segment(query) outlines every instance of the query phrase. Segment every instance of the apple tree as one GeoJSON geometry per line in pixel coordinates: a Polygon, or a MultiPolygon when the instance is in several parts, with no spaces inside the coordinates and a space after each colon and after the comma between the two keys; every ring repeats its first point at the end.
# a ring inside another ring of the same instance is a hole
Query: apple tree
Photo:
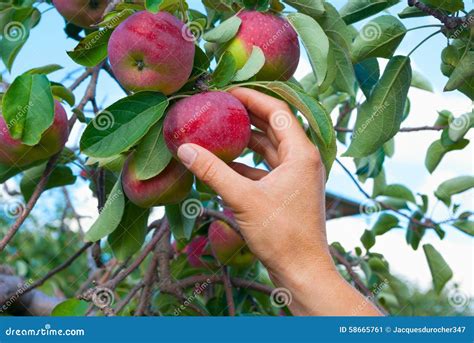
{"type": "Polygon", "coordinates": [[[329,248],[342,275],[386,314],[407,314],[406,309],[415,299],[404,282],[391,273],[388,259],[371,249],[380,235],[390,235],[393,229],[405,229],[407,245],[424,251],[434,281],[429,300],[447,303],[446,292],[456,293],[448,301],[455,315],[470,299],[459,299],[455,289],[445,289],[454,272],[435,247],[422,241],[429,230],[437,233],[441,242],[452,228],[474,236],[473,212],[462,210],[455,196],[474,187],[473,175],[459,175],[440,184],[432,193],[449,210],[450,218],[434,221],[428,194],[419,194],[404,185],[386,182],[384,163],[394,157],[394,137],[401,132],[436,131],[440,136],[424,153],[424,166],[431,174],[451,151],[464,149],[469,143],[467,136],[474,123],[474,114],[440,111],[438,118],[419,128],[403,125],[410,112],[409,87],[432,91],[429,79],[412,70],[412,53],[434,35],[444,35],[447,43],[435,55],[446,78],[444,92],[459,92],[474,101],[474,14],[463,1],[408,0],[402,12],[391,14],[398,0],[371,0],[349,1],[340,8],[323,0],[204,0],[200,3],[183,0],[0,0],[0,55],[6,71],[0,80],[0,179],[3,184],[0,241],[0,309],[9,314],[98,315],[291,315],[286,307],[292,295],[273,286],[265,270],[245,244],[233,215],[214,191],[195,178],[176,158],[177,147],[190,141],[202,145],[228,163],[239,157],[256,166],[271,169],[261,155],[247,148],[251,126],[246,108],[226,91],[237,86],[256,89],[288,102],[312,142],[319,148],[328,179],[332,168],[342,167],[367,200],[359,204],[327,193],[327,220],[364,213],[378,218],[360,237],[360,246],[350,251],[335,241],[329,248]],[[81,68],[67,72],[68,78],[60,81],[61,65],[34,65],[14,76],[10,72],[32,30],[36,30],[47,10],[57,10],[64,18],[64,39],[77,41],[67,56],[81,68]],[[69,194],[78,190],[78,181],[87,182],[97,202],[98,217],[90,227],[84,227],[69,194]],[[404,19],[432,16],[438,24],[429,25],[433,32],[405,56],[397,49],[408,34],[426,26],[407,28],[404,19]],[[121,93],[119,101],[99,105],[96,95],[109,90],[97,87],[100,77],[112,77],[121,93]],[[42,194],[51,189],[66,199],[60,206],[42,203],[42,194]],[[303,55],[307,56],[312,72],[298,80],[293,76],[303,55]],[[61,221],[37,227],[35,207],[61,221]],[[355,175],[344,165],[355,164],[355,175]],[[374,184],[370,194],[362,184],[374,184]],[[77,90],[86,84],[84,95],[77,90]]]}

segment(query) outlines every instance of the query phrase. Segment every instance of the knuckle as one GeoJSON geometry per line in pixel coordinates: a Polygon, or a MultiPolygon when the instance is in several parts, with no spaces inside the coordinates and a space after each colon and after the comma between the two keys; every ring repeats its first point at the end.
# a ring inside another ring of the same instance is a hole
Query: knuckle
{"type": "Polygon", "coordinates": [[[308,162],[310,164],[314,166],[322,166],[322,161],[321,156],[317,148],[312,145],[311,145],[306,154],[306,159],[308,162]]]}
{"type": "Polygon", "coordinates": [[[214,162],[207,162],[207,163],[203,165],[200,175],[201,175],[200,179],[205,183],[210,183],[216,180],[217,172],[218,172],[216,166],[214,162]]]}

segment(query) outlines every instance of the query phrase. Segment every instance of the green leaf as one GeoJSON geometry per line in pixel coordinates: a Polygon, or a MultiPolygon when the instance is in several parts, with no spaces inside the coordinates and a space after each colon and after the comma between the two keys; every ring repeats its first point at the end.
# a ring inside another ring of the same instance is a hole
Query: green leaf
{"type": "Polygon", "coordinates": [[[118,226],[121,221],[124,212],[125,204],[125,197],[122,188],[121,179],[119,178],[109,195],[105,204],[98,218],[91,227],[85,234],[85,240],[89,242],[95,242],[112,233],[118,226]]]}
{"type": "Polygon", "coordinates": [[[116,258],[120,261],[124,261],[138,251],[144,243],[147,232],[147,223],[150,210],[139,207],[127,200],[125,203],[124,213],[118,226],[109,236],[108,241],[116,258]]]}
{"type": "Polygon", "coordinates": [[[445,10],[453,13],[464,9],[464,4],[463,0],[452,0],[448,1],[442,0],[420,0],[424,3],[436,9],[441,10],[445,10]]]}
{"type": "Polygon", "coordinates": [[[403,19],[428,16],[429,14],[426,13],[415,7],[410,7],[408,6],[398,14],[398,17],[402,19],[403,19]]]}
{"type": "MultiPolygon", "coordinates": [[[[20,188],[26,202],[28,202],[42,176],[44,171],[46,167],[46,163],[42,165],[27,170],[24,174],[22,179],[20,183],[20,188]]],[[[74,184],[76,180],[76,176],[75,176],[70,168],[66,166],[61,165],[57,165],[53,170],[50,175],[47,183],[44,189],[45,190],[51,189],[57,187],[74,184]]]]}
{"type": "Polygon", "coordinates": [[[68,299],[58,304],[52,311],[51,315],[57,317],[81,317],[86,316],[89,307],[89,303],[83,300],[73,299],[68,299]]]}
{"type": "Polygon", "coordinates": [[[38,144],[44,131],[45,131],[52,125],[54,118],[54,103],[49,81],[45,75],[31,75],[27,74],[18,76],[8,89],[3,98],[3,116],[7,124],[9,131],[13,138],[18,139],[28,145],[34,145],[38,144]]]}
{"type": "Polygon", "coordinates": [[[474,222],[469,220],[461,220],[454,222],[452,225],[458,229],[471,236],[474,236],[474,222]]]}
{"type": "Polygon", "coordinates": [[[468,51],[465,55],[460,61],[452,73],[443,91],[452,91],[459,88],[464,84],[466,84],[467,80],[472,80],[474,77],[474,51],[468,51]]]}
{"type": "Polygon", "coordinates": [[[474,176],[460,176],[447,180],[440,184],[435,192],[435,196],[444,203],[449,207],[451,203],[451,196],[461,193],[470,189],[474,187],[474,176]]]}
{"type": "Polygon", "coordinates": [[[54,97],[60,99],[58,100],[63,100],[67,102],[71,107],[74,106],[75,102],[75,97],[72,91],[65,87],[61,84],[57,83],[51,83],[51,90],[54,97]]]}
{"type": "Polygon", "coordinates": [[[344,20],[348,24],[352,24],[366,18],[378,13],[387,8],[394,5],[400,1],[398,0],[348,0],[347,4],[340,9],[340,13],[344,20]]]}
{"type": "Polygon", "coordinates": [[[432,85],[430,81],[423,75],[419,72],[417,71],[413,71],[411,86],[422,90],[425,90],[429,92],[434,92],[433,86],[432,85]]]}
{"type": "Polygon", "coordinates": [[[335,7],[327,2],[325,2],[324,5],[325,12],[323,16],[316,18],[316,19],[321,26],[328,37],[338,42],[338,44],[349,47],[351,46],[353,38],[353,32],[349,28],[342,18],[340,14],[335,7]]]}
{"type": "Polygon", "coordinates": [[[8,165],[0,164],[0,183],[3,183],[12,177],[18,174],[22,171],[23,168],[19,168],[17,167],[8,165]]]}
{"type": "Polygon", "coordinates": [[[163,115],[169,103],[167,98],[160,93],[150,92],[140,92],[122,99],[107,108],[96,117],[92,121],[87,127],[84,132],[81,139],[81,151],[87,155],[93,157],[111,157],[129,149],[136,144],[163,115]]]}
{"type": "Polygon", "coordinates": [[[453,274],[452,270],[438,251],[430,244],[424,244],[423,247],[432,276],[433,280],[434,289],[439,295],[447,282],[452,278],[453,274]]]}
{"type": "Polygon", "coordinates": [[[24,74],[49,74],[59,70],[63,69],[63,67],[57,64],[50,64],[41,67],[33,68],[25,72],[24,74]]]}
{"type": "Polygon", "coordinates": [[[0,54],[3,62],[8,70],[11,71],[12,66],[16,57],[23,46],[29,38],[30,30],[34,25],[36,25],[41,16],[40,12],[36,8],[30,7],[24,8],[10,8],[0,12],[0,32],[3,37],[0,41],[0,54]]]}
{"type": "Polygon", "coordinates": [[[371,57],[376,57],[391,58],[402,40],[406,33],[406,28],[396,17],[388,15],[384,15],[376,18],[364,25],[355,39],[352,48],[352,57],[354,62],[358,62],[371,57]]]}
{"type": "Polygon", "coordinates": [[[351,57],[349,52],[344,46],[339,44],[336,40],[330,39],[330,46],[333,52],[334,56],[335,65],[330,67],[334,67],[336,71],[336,75],[335,79],[333,83],[333,88],[337,91],[344,92],[352,96],[355,96],[355,84],[356,80],[355,73],[353,65],[351,61],[351,57]]]}
{"type": "Polygon", "coordinates": [[[324,164],[328,174],[336,155],[336,139],[331,118],[322,106],[317,100],[292,86],[288,83],[275,81],[264,84],[255,84],[258,86],[271,90],[300,111],[307,120],[314,133],[314,139],[319,149],[324,164]]]}
{"type": "Polygon", "coordinates": [[[391,184],[393,185],[389,185],[385,186],[383,192],[380,194],[387,196],[404,200],[411,202],[415,204],[416,204],[416,200],[411,190],[405,186],[400,184],[391,184]]]}
{"type": "Polygon", "coordinates": [[[360,239],[360,240],[367,251],[369,251],[371,247],[373,247],[375,244],[376,240],[373,232],[368,230],[365,230],[363,234],[360,239]]]}
{"type": "Polygon", "coordinates": [[[385,213],[381,213],[383,214],[380,214],[376,222],[373,226],[371,230],[372,231],[374,235],[382,235],[394,228],[399,227],[399,219],[395,216],[391,214],[385,213]]]}
{"type": "Polygon", "coordinates": [[[149,12],[156,13],[160,10],[160,5],[162,4],[163,0],[145,0],[145,7],[149,12]]]}
{"type": "Polygon", "coordinates": [[[317,84],[321,86],[328,72],[329,39],[319,24],[312,18],[304,14],[298,13],[292,13],[287,16],[289,21],[298,34],[307,52],[309,60],[316,77],[317,84]]]}
{"type": "Polygon", "coordinates": [[[286,3],[294,8],[299,12],[307,15],[314,18],[322,16],[325,12],[324,1],[322,0],[282,0],[286,3]]]}
{"type": "Polygon", "coordinates": [[[380,77],[380,73],[379,64],[376,58],[369,58],[359,63],[354,65],[356,77],[360,87],[366,98],[369,98],[372,91],[374,87],[377,83],[380,77]]]}
{"type": "Polygon", "coordinates": [[[188,197],[184,201],[179,204],[167,205],[165,209],[166,216],[169,222],[171,231],[176,240],[180,240],[183,239],[188,240],[191,238],[192,232],[196,222],[196,220],[203,208],[203,206],[199,199],[199,194],[193,190],[188,197]]]}
{"type": "Polygon", "coordinates": [[[237,33],[242,22],[240,18],[236,16],[232,16],[213,29],[203,34],[203,39],[209,42],[217,43],[221,44],[226,42],[233,38],[237,33]]]}
{"type": "Polygon", "coordinates": [[[461,117],[454,118],[451,122],[449,126],[448,133],[449,138],[454,142],[460,141],[466,134],[470,128],[474,127],[474,111],[472,111],[459,116],[461,117]]]}
{"type": "Polygon", "coordinates": [[[348,149],[343,156],[362,157],[370,155],[380,148],[398,132],[403,118],[404,110],[411,78],[411,73],[410,58],[403,56],[395,56],[388,63],[382,76],[374,88],[369,98],[360,106],[351,143],[348,149]]]}
{"type": "Polygon", "coordinates": [[[104,60],[107,56],[107,48],[108,42],[113,30],[109,27],[99,31],[95,31],[89,34],[83,39],[79,43],[72,51],[66,52],[75,62],[79,64],[87,67],[91,67],[95,66],[104,60]]]}
{"type": "Polygon", "coordinates": [[[230,83],[236,74],[237,68],[236,62],[233,56],[229,51],[225,51],[221,57],[215,70],[211,77],[212,83],[216,88],[221,88],[225,86],[230,83]]]}
{"type": "Polygon", "coordinates": [[[448,146],[443,145],[441,140],[437,140],[432,143],[428,149],[425,159],[425,165],[428,171],[431,173],[434,171],[439,164],[446,153],[457,150],[461,150],[468,145],[469,141],[470,140],[464,139],[448,146]]]}
{"type": "Polygon", "coordinates": [[[233,81],[238,82],[247,80],[256,75],[261,69],[265,63],[265,57],[263,52],[258,46],[253,46],[252,52],[244,66],[239,70],[238,70],[233,78],[233,81]]]}
{"type": "Polygon", "coordinates": [[[172,159],[172,155],[169,151],[165,143],[163,131],[162,130],[163,123],[161,120],[151,128],[137,147],[133,157],[135,161],[136,175],[139,180],[147,180],[157,175],[163,171],[172,159]]]}

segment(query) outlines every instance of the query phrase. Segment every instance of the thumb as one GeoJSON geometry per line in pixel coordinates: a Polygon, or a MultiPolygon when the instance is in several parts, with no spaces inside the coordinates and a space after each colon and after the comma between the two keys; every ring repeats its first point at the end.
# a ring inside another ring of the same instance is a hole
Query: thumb
{"type": "Polygon", "coordinates": [[[195,144],[184,144],[179,147],[177,154],[180,160],[196,177],[209,186],[216,192],[231,206],[241,199],[241,194],[247,191],[251,184],[251,180],[247,179],[236,172],[211,152],[204,148],[195,144]]]}

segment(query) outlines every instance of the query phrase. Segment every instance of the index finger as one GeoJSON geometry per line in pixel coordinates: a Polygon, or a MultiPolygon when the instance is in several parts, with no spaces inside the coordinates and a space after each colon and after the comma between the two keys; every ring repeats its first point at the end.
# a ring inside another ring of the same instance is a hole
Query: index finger
{"type": "Polygon", "coordinates": [[[272,129],[275,136],[279,142],[281,142],[286,139],[291,139],[291,141],[297,141],[302,142],[307,140],[306,136],[296,117],[293,115],[288,105],[284,102],[275,98],[252,89],[239,87],[230,90],[230,93],[236,97],[254,115],[268,123],[272,129]]]}

